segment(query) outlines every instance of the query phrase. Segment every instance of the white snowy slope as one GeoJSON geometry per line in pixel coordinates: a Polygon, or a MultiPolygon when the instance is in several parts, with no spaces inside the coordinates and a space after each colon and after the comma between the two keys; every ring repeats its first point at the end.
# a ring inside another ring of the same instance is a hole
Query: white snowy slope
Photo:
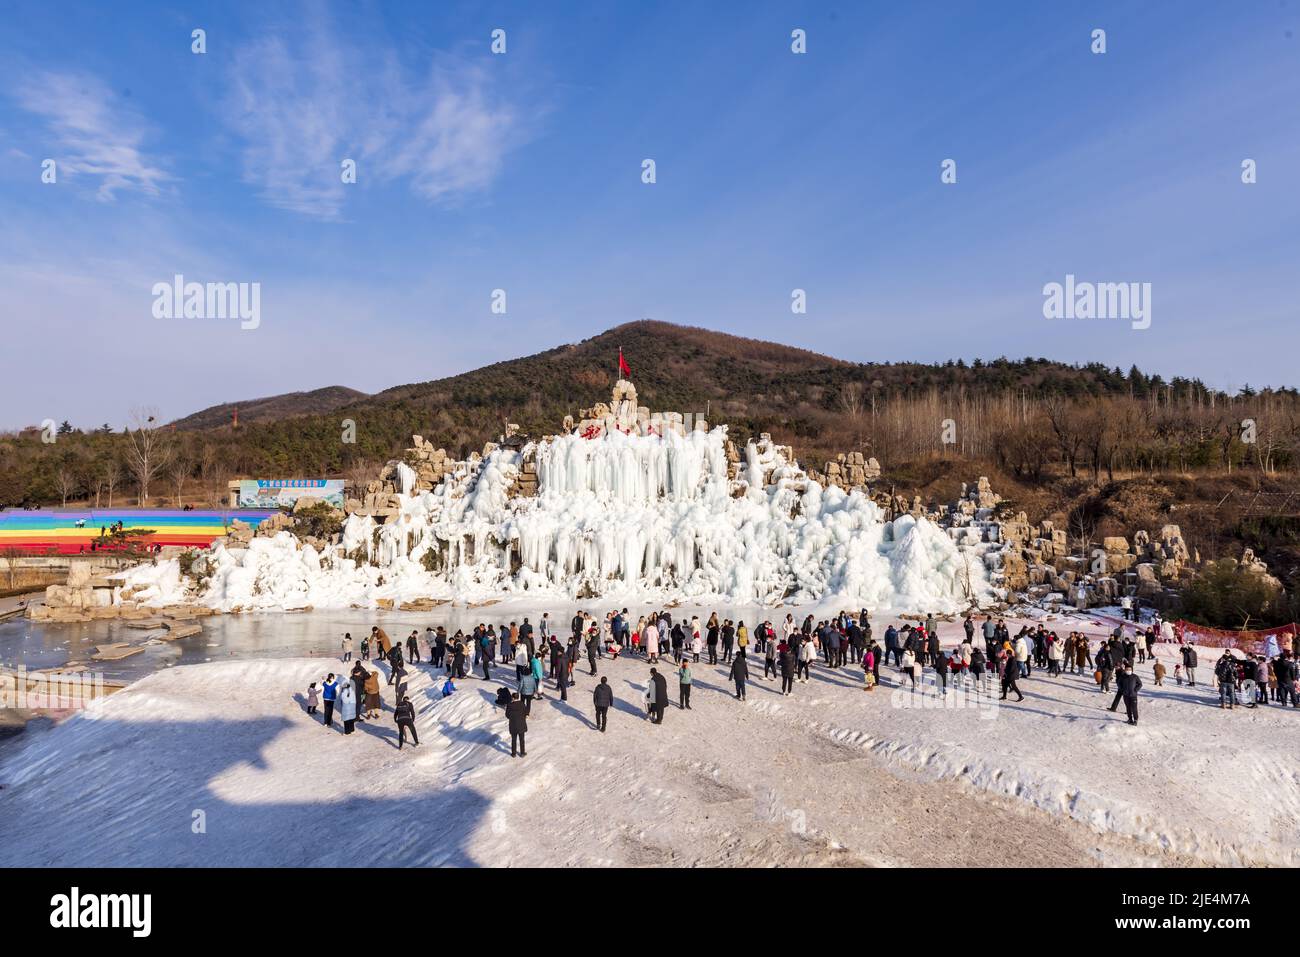
{"type": "Polygon", "coordinates": [[[574,435],[554,437],[526,450],[537,458],[538,496],[507,497],[524,453],[498,448],[473,468],[464,468],[431,491],[415,492],[415,474],[403,464],[400,515],[380,525],[368,516],[349,515],[340,544],[320,553],[299,545],[290,533],[254,540],[246,550],[216,546],[210,559],[214,571],[201,595],[190,595],[175,560],[135,569],[125,579],[141,603],[158,605],[195,599],[221,610],[374,607],[377,599],[454,598],[471,602],[509,594],[564,598],[598,595],[634,600],[670,602],[721,599],[737,603],[809,602],[838,596],[860,606],[953,612],[992,595],[980,545],[964,543],[970,529],[946,531],[927,520],[904,516],[890,523],[867,497],[811,482],[772,443],[749,443],[741,479],[728,479],[724,427],[678,435],[609,435],[590,440],[574,435]]]}
{"type": "MultiPolygon", "coordinates": [[[[812,681],[783,698],[773,681],[751,680],[747,704],[734,701],[723,667],[697,666],[692,711],[670,710],[662,728],[643,720],[640,703],[649,668],[643,661],[599,662],[618,698],[604,735],[592,728],[591,679],[582,673],[566,704],[549,697],[533,706],[527,759],[510,758],[503,717],[490,700],[498,682],[464,681],[455,696],[441,700],[427,665],[411,669],[422,746],[397,752],[388,687],[383,718],[347,737],[305,714],[300,698],[308,682],[342,666],[326,658],[210,663],[157,673],[50,730],[30,732],[0,751],[0,865],[234,865],[473,864],[496,865],[792,864],[799,863],[1027,865],[1166,863],[1297,865],[1300,861],[1300,798],[1296,738],[1300,711],[1272,707],[1221,712],[1209,687],[1154,687],[1149,666],[1142,665],[1141,724],[1130,728],[1086,677],[1029,678],[1024,703],[943,708],[935,696],[894,690],[895,672],[885,667],[886,685],[867,695],[855,667],[832,673],[817,664],[812,681]]],[[[1202,671],[1211,673],[1213,650],[1202,648],[1202,671]]],[[[1174,647],[1160,648],[1172,671],[1174,647]]]]}

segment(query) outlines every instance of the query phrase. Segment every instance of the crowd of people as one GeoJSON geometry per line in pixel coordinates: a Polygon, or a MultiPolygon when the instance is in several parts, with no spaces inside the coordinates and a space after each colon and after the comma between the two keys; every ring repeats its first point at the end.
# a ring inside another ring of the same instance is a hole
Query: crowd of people
{"type": "MultiPolygon", "coordinates": [[[[788,615],[777,625],[766,619],[751,626],[715,614],[676,619],[668,610],[632,618],[626,608],[609,612],[599,619],[581,610],[561,626],[545,612],[535,626],[529,618],[493,626],[484,623],[449,636],[444,626],[412,630],[405,640],[393,641],[379,625],[361,639],[356,660],[351,633],[342,638],[341,659],[353,667],[345,677],[330,674],[307,690],[308,712],[314,715],[323,700],[322,722],[329,727],[336,709],[348,735],[358,722],[382,718],[380,671],[369,666],[382,660],[388,665],[387,686],[396,686],[393,714],[400,750],[408,735],[418,747],[414,707],[406,692],[407,665],[426,663],[441,674],[441,697],[454,694],[457,683],[470,678],[500,682],[494,701],[504,710],[513,756],[525,757],[527,726],[534,702],[549,690],[566,703],[579,675],[595,678],[592,694],[596,730],[605,734],[615,693],[597,663],[626,656],[644,660],[649,669],[642,704],[647,720],[661,725],[671,704],[669,680],[676,679],[678,709],[690,710],[695,666],[725,667],[737,701],[747,701],[751,655],[763,659],[762,680],[779,680],[783,697],[810,680],[813,668],[860,671],[865,692],[882,684],[881,665],[895,668],[894,685],[910,691],[931,690],[947,696],[954,688],[1000,700],[1026,698],[1019,684],[1034,675],[1054,681],[1067,674],[1090,676],[1100,695],[1115,693],[1108,709],[1114,713],[1122,702],[1129,725],[1138,724],[1141,680],[1134,667],[1151,662],[1154,685],[1163,686],[1168,670],[1155,654],[1155,643],[1166,638],[1158,623],[1117,625],[1108,638],[1096,640],[1074,629],[1062,636],[1044,624],[1022,625],[1013,637],[1004,619],[967,614],[961,622],[962,638],[954,648],[943,648],[935,615],[886,626],[878,641],[868,611],[843,612],[828,620],[788,615]]],[[[1222,708],[1273,703],[1300,708],[1300,681],[1294,649],[1282,649],[1272,644],[1262,653],[1238,657],[1227,650],[1213,666],[1222,708]]],[[[1198,658],[1195,646],[1181,643],[1173,678],[1178,685],[1196,686],[1198,658]]]]}

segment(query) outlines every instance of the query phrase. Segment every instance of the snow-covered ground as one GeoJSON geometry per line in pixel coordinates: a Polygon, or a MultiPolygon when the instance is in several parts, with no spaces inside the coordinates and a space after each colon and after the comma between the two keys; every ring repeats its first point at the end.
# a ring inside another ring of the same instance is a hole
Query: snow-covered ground
{"type": "MultiPolygon", "coordinates": [[[[854,666],[833,672],[815,664],[811,681],[783,698],[775,681],[753,680],[746,704],[733,700],[724,668],[697,665],[692,711],[670,710],[662,727],[644,721],[640,704],[649,668],[642,660],[600,661],[618,698],[605,735],[594,730],[586,662],[566,704],[549,696],[533,706],[527,759],[511,759],[502,714],[491,704],[497,683],[466,679],[456,695],[442,700],[427,664],[411,670],[422,746],[398,752],[387,687],[383,721],[360,724],[352,737],[325,729],[302,709],[303,690],[333,665],[320,659],[215,662],[156,673],[54,728],[29,733],[0,751],[0,865],[228,865],[485,864],[497,865],[824,864],[1036,865],[1165,863],[1300,864],[1297,711],[1273,706],[1222,712],[1208,681],[1194,689],[1172,683],[1175,646],[1158,646],[1171,675],[1160,689],[1142,664],[1141,724],[1131,728],[1085,676],[1023,679],[1024,703],[937,696],[898,690],[893,668],[882,669],[885,685],[865,694],[854,666]]],[[[1201,679],[1210,679],[1215,651],[1201,648],[1201,679]]]]}

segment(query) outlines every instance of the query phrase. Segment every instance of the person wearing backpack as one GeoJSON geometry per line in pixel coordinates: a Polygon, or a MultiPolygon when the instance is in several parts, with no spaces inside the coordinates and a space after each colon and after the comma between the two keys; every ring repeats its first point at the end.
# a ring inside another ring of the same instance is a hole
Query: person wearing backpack
{"type": "Polygon", "coordinates": [[[519,688],[518,694],[521,696],[525,714],[531,714],[531,704],[538,688],[538,681],[532,670],[530,670],[520,677],[518,684],[519,688]]]}
{"type": "Polygon", "coordinates": [[[1225,652],[1216,664],[1215,675],[1219,683],[1220,701],[1219,708],[1233,709],[1236,702],[1236,688],[1237,672],[1235,660],[1230,652],[1225,652]]]}

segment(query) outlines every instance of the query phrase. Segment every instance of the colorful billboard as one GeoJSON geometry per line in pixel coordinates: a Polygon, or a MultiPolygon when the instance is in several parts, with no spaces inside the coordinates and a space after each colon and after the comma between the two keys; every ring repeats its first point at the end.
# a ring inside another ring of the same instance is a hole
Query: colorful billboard
{"type": "Polygon", "coordinates": [[[71,509],[47,510],[8,509],[0,512],[0,552],[53,552],[71,554],[93,551],[106,546],[105,539],[112,527],[119,524],[126,530],[149,530],[154,533],[145,540],[149,544],[207,547],[213,540],[226,534],[234,518],[254,527],[275,512],[267,510],[260,511],[151,509],[118,508],[81,510],[71,509]]]}
{"type": "Polygon", "coordinates": [[[286,480],[240,480],[238,502],[239,508],[291,508],[298,498],[313,498],[322,500],[340,509],[344,506],[345,480],[311,479],[290,479],[286,480]]]}

